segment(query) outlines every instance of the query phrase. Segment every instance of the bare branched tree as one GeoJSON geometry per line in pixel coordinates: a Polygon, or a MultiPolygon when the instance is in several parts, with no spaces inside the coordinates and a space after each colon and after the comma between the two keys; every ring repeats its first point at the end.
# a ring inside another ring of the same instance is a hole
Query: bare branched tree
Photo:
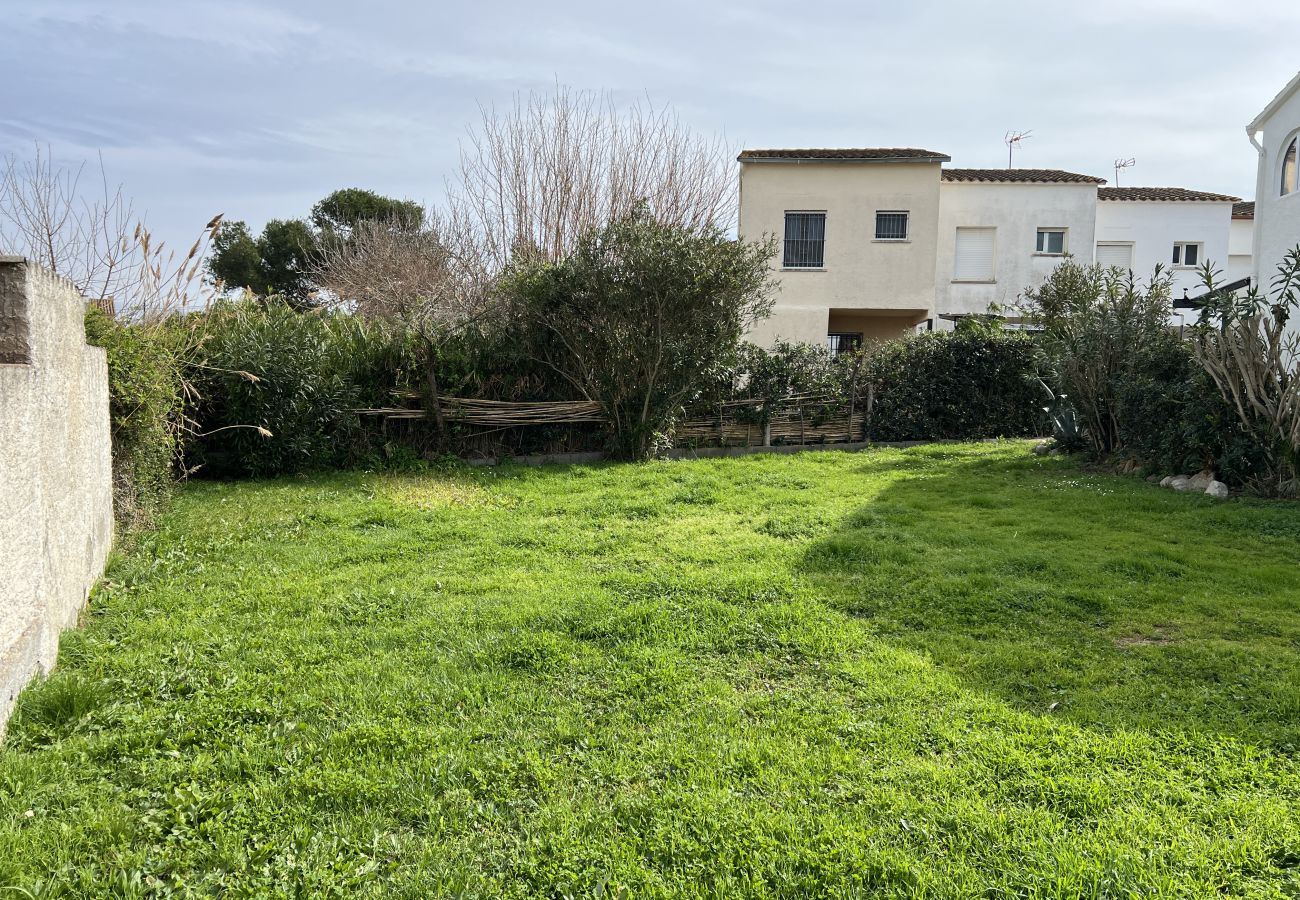
{"type": "Polygon", "coordinates": [[[570,254],[583,233],[624,217],[642,202],[656,221],[701,232],[714,226],[728,230],[735,222],[737,198],[734,152],[722,138],[695,134],[668,108],[641,102],[621,109],[610,94],[577,92],[558,86],[553,93],[518,96],[509,110],[482,109],[482,122],[462,148],[459,178],[449,189],[450,242],[464,262],[476,261],[488,275],[502,272],[516,252],[524,251],[554,262],[570,254]]]}
{"type": "Polygon", "coordinates": [[[206,248],[222,217],[213,217],[186,254],[178,254],[155,240],[119,187],[111,187],[100,160],[94,184],[86,177],[86,164],[66,168],[55,164],[49,151],[38,146],[32,158],[22,160],[10,154],[0,162],[0,252],[21,255],[72,282],[85,298],[114,308],[118,315],[153,322],[185,309],[206,304],[199,272],[206,248]]]}
{"type": "Polygon", "coordinates": [[[445,342],[489,313],[491,293],[480,289],[479,283],[462,267],[444,241],[442,227],[435,217],[427,213],[421,226],[412,229],[409,222],[359,221],[347,239],[328,243],[317,260],[314,277],[336,302],[369,319],[392,323],[417,335],[425,350],[429,396],[427,401],[440,433],[444,426],[436,372],[438,355],[445,342]]]}

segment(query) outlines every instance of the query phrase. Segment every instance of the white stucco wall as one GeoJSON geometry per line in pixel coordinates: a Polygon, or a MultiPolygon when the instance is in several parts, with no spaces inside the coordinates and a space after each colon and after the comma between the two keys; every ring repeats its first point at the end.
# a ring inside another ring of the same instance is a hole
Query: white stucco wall
{"type": "Polygon", "coordinates": [[[1174,242],[1197,242],[1203,245],[1202,263],[1207,260],[1226,273],[1229,263],[1229,236],[1232,203],[1201,201],[1131,201],[1104,200],[1097,204],[1096,242],[1133,242],[1134,273],[1140,281],[1148,280],[1157,264],[1173,276],[1173,297],[1181,298],[1185,290],[1193,297],[1204,291],[1198,267],[1171,267],[1174,242]]]}
{"type": "Polygon", "coordinates": [[[0,731],[18,692],[35,673],[48,670],[55,661],[60,633],[75,623],[91,586],[101,573],[111,544],[113,527],[107,367],[104,350],[84,344],[84,300],[70,284],[18,259],[0,256],[0,731]]]}
{"type": "Polygon", "coordinates": [[[1233,218],[1230,223],[1229,238],[1229,254],[1225,280],[1230,282],[1254,275],[1253,243],[1254,237],[1254,220],[1233,218]]]}
{"type": "Polygon", "coordinates": [[[1092,262],[1097,204],[1096,184],[980,183],[944,182],[941,187],[936,309],[940,313],[984,313],[993,304],[1012,306],[1028,287],[1039,285],[1064,257],[1036,253],[1038,228],[1066,228],[1066,252],[1082,262],[1092,262]],[[953,282],[956,230],[960,227],[996,227],[994,283],[953,282]]]}
{"type": "Polygon", "coordinates": [[[1300,90],[1296,90],[1267,117],[1259,123],[1261,127],[1255,138],[1264,149],[1259,156],[1255,212],[1255,269],[1261,285],[1268,285],[1286,252],[1300,244],[1300,190],[1285,196],[1280,195],[1282,157],[1291,140],[1300,133],[1300,90]]]}
{"type": "Polygon", "coordinates": [[[746,240],[774,236],[779,240],[773,266],[780,288],[772,315],[753,329],[748,339],[767,345],[778,339],[824,344],[831,309],[877,311],[896,324],[898,333],[933,314],[940,167],[938,163],[877,162],[759,161],[741,164],[739,235],[746,240]],[[825,270],[781,270],[781,245],[785,211],[826,211],[825,270]],[[875,242],[875,215],[878,210],[908,210],[909,236],[906,242],[875,242]]]}

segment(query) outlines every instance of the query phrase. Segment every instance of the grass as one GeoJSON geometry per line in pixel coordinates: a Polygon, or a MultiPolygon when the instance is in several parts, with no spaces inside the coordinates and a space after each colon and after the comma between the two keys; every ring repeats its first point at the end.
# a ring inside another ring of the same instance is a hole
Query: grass
{"type": "Polygon", "coordinates": [[[446,897],[882,897],[937,898],[1300,897],[1300,507],[1179,495],[1130,479],[1089,475],[1014,443],[635,465],[348,475],[189,487],[155,534],[113,565],[82,630],[66,636],[57,674],[24,693],[0,757],[0,881],[17,896],[446,897]]]}

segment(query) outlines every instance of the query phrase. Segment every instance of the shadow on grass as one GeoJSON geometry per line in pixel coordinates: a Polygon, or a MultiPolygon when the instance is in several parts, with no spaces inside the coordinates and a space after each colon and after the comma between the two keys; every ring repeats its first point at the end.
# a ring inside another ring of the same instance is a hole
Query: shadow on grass
{"type": "Polygon", "coordinates": [[[1135,479],[1083,474],[1066,462],[971,455],[962,449],[920,448],[864,463],[879,472],[895,470],[891,485],[808,548],[799,565],[832,603],[883,638],[928,655],[936,664],[975,689],[987,691],[1024,710],[1068,718],[1087,726],[1133,727],[1162,732],[1212,732],[1282,749],[1300,744],[1300,505],[1217,501],[1158,489],[1135,479]]]}

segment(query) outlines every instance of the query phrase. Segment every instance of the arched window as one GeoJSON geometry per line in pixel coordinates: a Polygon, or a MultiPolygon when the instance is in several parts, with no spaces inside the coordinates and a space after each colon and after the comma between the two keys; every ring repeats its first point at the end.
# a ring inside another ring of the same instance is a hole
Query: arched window
{"type": "Polygon", "coordinates": [[[1297,188],[1297,143],[1300,138],[1293,138],[1283,158],[1282,164],[1280,194],[1285,195],[1295,192],[1297,188]]]}

